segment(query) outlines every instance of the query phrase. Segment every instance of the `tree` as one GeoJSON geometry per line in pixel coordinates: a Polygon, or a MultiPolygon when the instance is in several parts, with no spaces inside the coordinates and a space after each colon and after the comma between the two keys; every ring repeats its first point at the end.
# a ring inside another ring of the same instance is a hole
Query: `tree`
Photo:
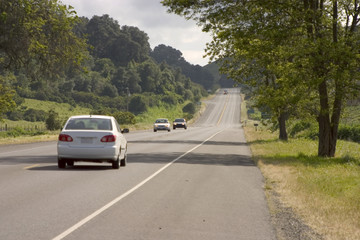
{"type": "Polygon", "coordinates": [[[147,110],[148,104],[147,105],[145,97],[141,95],[136,95],[138,96],[131,97],[131,99],[129,105],[129,110],[134,113],[137,114],[144,112],[147,110]]]}
{"type": "Polygon", "coordinates": [[[183,74],[191,79],[193,82],[201,84],[205,89],[210,89],[215,85],[215,80],[213,76],[207,69],[202,67],[199,65],[193,65],[187,62],[182,55],[181,51],[175,49],[169,46],[165,46],[164,44],[160,44],[154,48],[150,55],[156,62],[161,63],[165,63],[173,67],[180,68],[183,74]]]}
{"type": "Polygon", "coordinates": [[[360,2],[356,1],[339,0],[327,1],[314,1],[304,0],[304,21],[306,28],[306,34],[305,45],[310,47],[307,53],[307,57],[310,63],[307,67],[311,79],[312,86],[318,91],[319,101],[319,107],[317,116],[317,120],[319,125],[319,139],[318,154],[321,156],[327,156],[331,157],[335,156],[338,130],[341,114],[347,99],[351,98],[358,94],[359,90],[359,71],[360,59],[358,55],[360,47],[358,26],[359,27],[360,2]]]}
{"type": "Polygon", "coordinates": [[[46,124],[47,129],[53,131],[53,130],[57,130],[61,128],[61,121],[59,119],[59,114],[53,110],[50,110],[48,114],[48,117],[45,122],[46,124]]]}
{"type": "Polygon", "coordinates": [[[169,65],[177,65],[182,61],[184,62],[185,60],[183,56],[182,57],[182,52],[170,46],[167,46],[163,44],[159,44],[161,45],[156,46],[150,55],[153,59],[159,63],[165,62],[166,63],[169,65]]]}
{"type": "Polygon", "coordinates": [[[8,80],[13,81],[12,79],[15,77],[11,76],[5,77],[0,75],[0,122],[2,119],[2,114],[10,111],[14,109],[16,105],[15,100],[14,102],[13,98],[15,94],[15,91],[10,88],[6,82],[8,80]]]}
{"type": "MultiPolygon", "coordinates": [[[[245,65],[247,69],[257,68],[258,72],[265,71],[265,81],[256,78],[258,88],[257,95],[264,97],[268,92],[266,87],[270,80],[274,95],[267,101],[267,105],[282,98],[289,99],[286,90],[291,90],[290,96],[294,94],[295,98],[290,99],[306,99],[316,97],[318,102],[312,110],[317,112],[317,119],[319,123],[319,146],[318,155],[333,157],[335,153],[338,127],[341,112],[346,99],[353,96],[359,84],[359,43],[358,39],[359,35],[358,31],[360,7],[358,1],[314,0],[305,0],[301,2],[293,0],[264,1],[260,0],[250,1],[246,0],[202,1],[186,1],[164,0],[163,5],[169,7],[169,11],[195,20],[203,27],[203,31],[214,33],[213,41],[207,45],[207,53],[212,59],[225,60],[222,69],[233,77],[239,76],[240,71],[245,65]]],[[[235,80],[241,81],[245,79],[237,78],[235,80]]],[[[305,105],[301,104],[296,107],[305,105]]]]}
{"type": "Polygon", "coordinates": [[[145,61],[148,57],[151,50],[147,34],[135,27],[125,26],[120,27],[119,23],[108,15],[106,14],[102,16],[95,16],[87,23],[87,33],[89,37],[89,42],[93,47],[92,52],[96,58],[110,58],[116,66],[127,66],[129,62],[134,61],[139,63],[145,61]]]}
{"type": "Polygon", "coordinates": [[[10,1],[0,1],[0,53],[2,57],[0,60],[0,67],[8,69],[18,69],[24,66],[32,76],[49,75],[56,75],[61,73],[63,69],[69,65],[79,66],[84,57],[86,46],[85,40],[78,38],[72,30],[77,20],[76,14],[72,7],[63,5],[57,0],[14,0],[10,1]]]}

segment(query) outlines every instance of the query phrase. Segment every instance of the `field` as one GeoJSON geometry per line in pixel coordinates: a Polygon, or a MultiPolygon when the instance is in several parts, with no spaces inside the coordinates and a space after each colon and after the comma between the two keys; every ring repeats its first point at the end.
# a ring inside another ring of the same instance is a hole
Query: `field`
{"type": "MultiPolygon", "coordinates": [[[[0,144],[13,143],[19,143],[33,141],[43,141],[56,139],[59,131],[50,132],[46,130],[45,122],[14,121],[4,119],[4,121],[0,123],[0,144]],[[8,132],[3,130],[10,130],[13,129],[13,132],[8,132]]],[[[175,107],[164,106],[149,108],[147,112],[136,116],[136,125],[121,125],[122,128],[129,128],[130,130],[151,129],[154,122],[157,118],[168,118],[170,122],[177,118],[187,118],[182,111],[182,107],[189,102],[186,102],[175,107]]],[[[92,109],[80,107],[74,107],[65,103],[60,103],[30,99],[25,99],[25,102],[20,107],[27,109],[31,109],[42,110],[46,112],[53,110],[59,114],[59,119],[64,123],[70,116],[74,115],[89,114],[92,109]]]]}
{"type": "MultiPolygon", "coordinates": [[[[92,110],[88,108],[78,107],[74,107],[66,103],[59,103],[47,101],[43,101],[32,99],[25,99],[25,102],[20,106],[21,108],[41,110],[47,112],[50,110],[55,110],[59,114],[59,118],[62,122],[66,121],[69,116],[74,115],[89,114],[92,110]]],[[[34,130],[38,129],[42,130],[46,130],[45,122],[40,122],[18,121],[12,121],[4,118],[4,122],[0,122],[0,130],[10,129],[18,127],[28,130],[34,130]]]]}
{"type": "Polygon", "coordinates": [[[346,141],[338,140],[336,158],[323,158],[317,157],[317,141],[306,139],[291,139],[286,142],[278,140],[278,133],[268,131],[265,127],[259,126],[256,130],[251,120],[246,120],[246,113],[243,122],[248,121],[244,128],[247,141],[251,148],[254,160],[262,171],[265,179],[265,187],[268,197],[275,192],[286,207],[290,207],[306,224],[310,226],[326,240],[345,240],[360,239],[360,144],[346,141]]]}

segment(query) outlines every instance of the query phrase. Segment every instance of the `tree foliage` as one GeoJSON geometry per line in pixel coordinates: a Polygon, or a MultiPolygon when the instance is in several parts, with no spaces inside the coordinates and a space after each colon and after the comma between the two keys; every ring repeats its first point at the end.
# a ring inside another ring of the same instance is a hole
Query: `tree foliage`
{"type": "Polygon", "coordinates": [[[48,112],[48,116],[45,122],[46,124],[47,129],[52,131],[54,130],[58,130],[62,127],[61,122],[59,119],[59,114],[53,110],[51,110],[48,112]]]}
{"type": "Polygon", "coordinates": [[[212,60],[223,61],[222,70],[236,80],[252,86],[258,104],[266,106],[278,120],[280,126],[291,114],[295,117],[303,117],[300,112],[306,112],[314,115],[319,124],[319,156],[335,156],[337,133],[340,117],[345,101],[358,93],[359,74],[359,51],[360,47],[358,26],[359,22],[360,5],[359,1],[337,0],[308,0],[298,1],[292,0],[264,1],[260,0],[188,1],[162,0],[163,5],[167,6],[169,11],[197,21],[202,26],[204,31],[213,33],[213,41],[207,45],[207,52],[212,60]]]}
{"type": "MultiPolygon", "coordinates": [[[[69,103],[73,106],[79,105],[92,108],[94,112],[103,112],[107,114],[114,114],[131,110],[133,115],[147,110],[151,106],[160,106],[164,100],[169,104],[177,104],[185,101],[196,101],[208,93],[202,88],[213,84],[212,80],[208,81],[197,76],[187,76],[184,72],[194,67],[184,59],[173,66],[163,61],[158,62],[153,58],[147,34],[136,27],[121,25],[108,15],[94,16],[90,19],[83,17],[78,18],[72,6],[66,6],[57,0],[15,0],[13,1],[0,1],[0,75],[6,76],[9,72],[15,75],[7,83],[6,88],[0,97],[5,99],[6,104],[0,105],[0,111],[10,118],[17,119],[29,119],[34,120],[36,113],[32,110],[27,112],[20,107],[13,112],[10,99],[15,96],[10,89],[15,89],[18,97],[69,103]],[[194,83],[194,77],[197,81],[203,85],[194,83]]],[[[203,71],[197,66],[195,71],[203,71]]],[[[173,50],[181,55],[181,51],[173,50]]]]}
{"type": "Polygon", "coordinates": [[[8,76],[7,78],[0,75],[0,120],[4,119],[3,118],[3,114],[13,109],[14,109],[15,105],[16,105],[14,99],[13,101],[14,94],[15,96],[15,91],[8,86],[10,85],[6,82],[10,79],[14,77],[12,76],[8,76]]]}
{"type": "Polygon", "coordinates": [[[16,0],[8,1],[2,0],[0,3],[0,57],[0,67],[10,69],[24,67],[32,76],[47,75],[53,75],[60,74],[64,68],[70,65],[79,66],[81,61],[85,57],[83,53],[86,47],[85,40],[77,37],[72,30],[77,20],[75,13],[72,8],[59,4],[58,0],[40,0],[36,1],[30,0],[16,0]]]}

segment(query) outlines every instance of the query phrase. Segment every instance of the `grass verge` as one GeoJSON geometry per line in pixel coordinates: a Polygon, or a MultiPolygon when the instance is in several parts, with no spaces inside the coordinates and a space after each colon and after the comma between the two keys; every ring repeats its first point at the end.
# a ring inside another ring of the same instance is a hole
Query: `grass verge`
{"type": "Polygon", "coordinates": [[[265,188],[269,191],[276,191],[280,196],[281,201],[287,206],[292,208],[305,222],[326,239],[332,240],[347,239],[360,239],[360,145],[355,143],[343,141],[338,141],[337,148],[337,156],[334,158],[321,158],[317,157],[317,141],[302,139],[291,139],[287,142],[277,140],[277,135],[262,129],[256,131],[254,126],[249,125],[244,127],[247,140],[251,148],[253,155],[255,161],[261,170],[266,180],[266,184],[265,188]]]}

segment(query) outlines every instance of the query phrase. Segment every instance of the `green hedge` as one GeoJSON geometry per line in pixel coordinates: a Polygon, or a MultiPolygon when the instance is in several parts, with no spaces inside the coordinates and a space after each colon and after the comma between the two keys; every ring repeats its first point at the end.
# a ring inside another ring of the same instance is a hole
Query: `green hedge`
{"type": "Polygon", "coordinates": [[[338,135],[338,139],[346,140],[355,142],[360,143],[360,126],[353,126],[345,125],[341,125],[339,126],[338,135]]]}

